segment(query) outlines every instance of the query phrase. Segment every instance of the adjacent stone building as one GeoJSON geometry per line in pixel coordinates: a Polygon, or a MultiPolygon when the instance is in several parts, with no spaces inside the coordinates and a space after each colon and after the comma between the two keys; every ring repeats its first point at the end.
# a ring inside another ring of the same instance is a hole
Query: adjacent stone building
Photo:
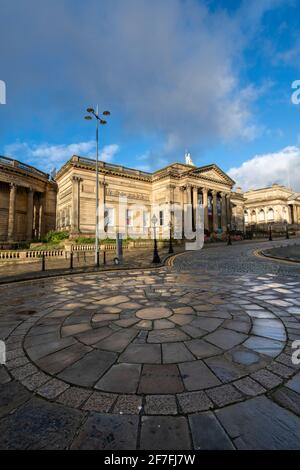
{"type": "MultiPolygon", "coordinates": [[[[137,224],[142,224],[146,232],[149,229],[153,206],[158,207],[158,235],[162,236],[167,235],[170,210],[183,211],[185,204],[192,204],[193,210],[193,226],[195,226],[196,206],[199,202],[203,203],[204,209],[204,224],[206,230],[226,231],[231,219],[231,190],[235,182],[215,164],[199,167],[190,164],[174,163],[153,173],[149,173],[124,167],[114,164],[99,162],[99,202],[106,205],[104,209],[108,233],[119,231],[117,225],[120,196],[126,196],[128,205],[126,220],[127,227],[131,227],[137,224]],[[135,205],[143,205],[142,214],[135,213],[135,205]]],[[[76,236],[80,234],[93,235],[95,231],[96,213],[96,182],[95,161],[90,159],[77,156],[73,156],[60,170],[56,176],[58,188],[57,205],[57,228],[69,230],[72,236],[76,236]]]]}
{"type": "Polygon", "coordinates": [[[11,243],[21,241],[29,241],[43,237],[50,230],[55,229],[56,221],[56,200],[57,186],[55,182],[49,179],[49,175],[21,162],[5,157],[0,157],[0,241],[11,243]]]}
{"type": "Polygon", "coordinates": [[[280,224],[300,224],[300,194],[282,185],[274,184],[270,187],[257,189],[244,192],[243,196],[245,200],[244,207],[244,218],[246,227],[249,226],[257,226],[275,223],[280,224]]]}

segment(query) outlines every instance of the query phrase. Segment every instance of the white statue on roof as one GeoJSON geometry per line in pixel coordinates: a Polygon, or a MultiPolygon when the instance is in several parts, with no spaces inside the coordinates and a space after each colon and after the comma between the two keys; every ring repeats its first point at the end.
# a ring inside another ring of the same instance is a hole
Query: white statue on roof
{"type": "Polygon", "coordinates": [[[189,152],[186,152],[185,155],[185,164],[195,166],[192,160],[191,155],[189,152]]]}

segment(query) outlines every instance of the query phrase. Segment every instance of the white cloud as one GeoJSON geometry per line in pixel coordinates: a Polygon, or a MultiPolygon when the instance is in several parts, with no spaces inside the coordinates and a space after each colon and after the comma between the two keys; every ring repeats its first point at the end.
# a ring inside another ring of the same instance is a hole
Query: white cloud
{"type": "Polygon", "coordinates": [[[258,155],[249,160],[244,162],[240,167],[232,168],[228,171],[229,176],[236,180],[237,186],[241,186],[245,190],[269,186],[275,183],[282,184],[292,188],[296,191],[300,192],[300,147],[294,146],[288,146],[277,152],[258,155]]]}
{"type": "MultiPolygon", "coordinates": [[[[73,155],[77,155],[86,157],[95,158],[95,141],[88,141],[86,142],[82,142],[69,144],[53,145],[48,143],[38,144],[30,144],[26,142],[16,142],[5,147],[5,155],[27,162],[45,171],[51,171],[54,167],[58,169],[73,155]]],[[[112,144],[104,147],[99,156],[100,160],[105,161],[111,161],[115,155],[119,150],[119,146],[116,144],[112,144]]]]}

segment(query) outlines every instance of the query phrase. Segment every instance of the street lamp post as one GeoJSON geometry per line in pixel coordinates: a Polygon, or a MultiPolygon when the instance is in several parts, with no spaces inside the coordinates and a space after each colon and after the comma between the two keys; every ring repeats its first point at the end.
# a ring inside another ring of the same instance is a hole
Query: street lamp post
{"type": "Polygon", "coordinates": [[[172,242],[172,222],[170,219],[169,224],[169,249],[168,253],[170,254],[174,253],[172,242]]]}
{"type": "Polygon", "coordinates": [[[288,222],[286,222],[286,239],[289,239],[288,222]]]}
{"type": "MultiPolygon", "coordinates": [[[[95,263],[98,268],[99,266],[99,208],[99,164],[98,166],[99,158],[99,124],[103,125],[107,124],[107,121],[103,119],[99,116],[98,105],[97,106],[96,111],[92,108],[88,108],[87,111],[90,114],[84,117],[88,120],[96,119],[96,218],[95,241],[95,263]]],[[[110,116],[110,111],[104,111],[101,116],[110,116]]]]}
{"type": "Polygon", "coordinates": [[[227,245],[232,245],[231,235],[230,230],[230,226],[228,223],[227,230],[227,245]]]}
{"type": "Polygon", "coordinates": [[[154,246],[153,257],[153,261],[151,261],[155,264],[157,264],[161,263],[161,261],[158,252],[157,245],[156,232],[156,228],[157,218],[154,214],[151,220],[153,225],[154,237],[154,246]]]}
{"type": "Polygon", "coordinates": [[[272,226],[270,223],[269,228],[269,241],[272,241],[273,240],[272,235],[272,226]]]}

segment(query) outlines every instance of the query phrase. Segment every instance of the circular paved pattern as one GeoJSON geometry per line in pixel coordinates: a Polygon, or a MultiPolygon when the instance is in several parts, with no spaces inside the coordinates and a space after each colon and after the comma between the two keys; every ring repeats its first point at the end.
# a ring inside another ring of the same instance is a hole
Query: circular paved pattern
{"type": "MultiPolygon", "coordinates": [[[[28,388],[43,397],[76,407],[109,413],[182,414],[217,408],[264,393],[281,384],[295,373],[290,357],[289,329],[298,323],[300,313],[299,304],[292,301],[300,297],[300,282],[291,277],[283,284],[273,281],[272,275],[252,276],[226,276],[226,282],[200,270],[192,275],[189,271],[178,272],[177,268],[161,268],[157,270],[130,271],[125,274],[115,272],[73,277],[44,282],[23,288],[24,297],[31,299],[17,313],[23,320],[8,338],[7,345],[12,345],[7,366],[13,375],[28,388]]],[[[10,299],[11,306],[16,310],[16,304],[10,299]]]]}

